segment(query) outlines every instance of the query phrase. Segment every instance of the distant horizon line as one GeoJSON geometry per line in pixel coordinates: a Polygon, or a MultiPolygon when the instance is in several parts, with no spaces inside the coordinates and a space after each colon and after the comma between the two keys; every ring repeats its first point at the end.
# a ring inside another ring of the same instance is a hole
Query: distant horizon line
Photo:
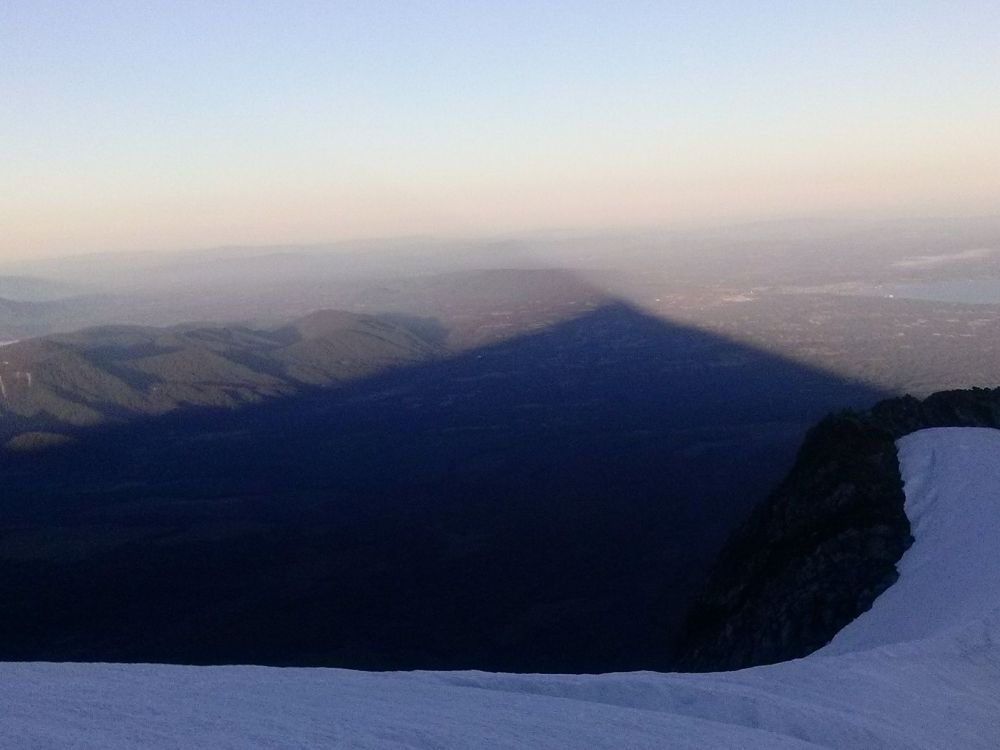
{"type": "Polygon", "coordinates": [[[829,225],[839,223],[859,225],[935,222],[977,222],[1000,221],[1000,213],[914,215],[910,214],[877,215],[852,212],[838,215],[826,214],[722,220],[718,221],[692,220],[653,224],[625,224],[602,227],[570,226],[556,226],[500,231],[437,233],[419,232],[381,235],[361,235],[348,238],[299,241],[232,242],[169,248],[148,248],[85,249],[74,252],[58,252],[0,258],[0,267],[49,263],[72,259],[143,256],[180,256],[248,250],[275,250],[290,249],[316,251],[342,249],[355,245],[358,252],[372,245],[387,245],[472,242],[477,244],[534,239],[587,239],[604,237],[681,234],[798,225],[829,225]]]}

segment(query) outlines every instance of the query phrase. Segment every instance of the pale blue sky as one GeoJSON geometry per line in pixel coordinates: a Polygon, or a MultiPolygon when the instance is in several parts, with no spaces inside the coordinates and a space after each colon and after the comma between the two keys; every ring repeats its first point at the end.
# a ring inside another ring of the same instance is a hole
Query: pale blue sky
{"type": "Polygon", "coordinates": [[[903,215],[996,213],[1000,202],[1000,2],[475,2],[99,2],[0,0],[0,255],[7,257],[86,251],[208,246],[228,243],[317,241],[408,233],[473,234],[552,227],[593,227],[860,212],[903,215]]]}

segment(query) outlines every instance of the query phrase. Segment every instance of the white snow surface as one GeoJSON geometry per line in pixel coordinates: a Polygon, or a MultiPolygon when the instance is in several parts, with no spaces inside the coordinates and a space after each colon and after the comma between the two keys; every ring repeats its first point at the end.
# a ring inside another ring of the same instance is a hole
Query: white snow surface
{"type": "Polygon", "coordinates": [[[594,676],[509,675],[474,672],[365,673],[345,670],[18,663],[0,664],[0,748],[34,748],[464,748],[865,748],[1000,748],[1000,431],[965,428],[924,430],[899,441],[907,511],[916,541],[900,562],[901,579],[820,652],[806,658],[766,667],[703,675],[635,673],[594,676]]]}

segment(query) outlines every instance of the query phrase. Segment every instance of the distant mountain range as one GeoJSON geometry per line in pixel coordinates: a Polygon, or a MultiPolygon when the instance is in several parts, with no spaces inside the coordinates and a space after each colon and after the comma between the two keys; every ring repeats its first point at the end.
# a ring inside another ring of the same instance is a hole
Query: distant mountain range
{"type": "Polygon", "coordinates": [[[99,315],[108,307],[111,298],[101,295],[70,297],[52,300],[25,300],[0,297],[0,341],[4,340],[8,341],[42,335],[58,330],[71,330],[99,315]]]}
{"type": "Polygon", "coordinates": [[[17,275],[0,275],[0,299],[29,302],[47,301],[67,298],[81,295],[84,291],[80,286],[65,282],[35,276],[17,275]]]}
{"type": "MultiPolygon", "coordinates": [[[[379,277],[332,275],[329,269],[288,267],[287,258],[267,257],[260,268],[246,259],[223,264],[223,269],[198,264],[179,277],[155,266],[136,279],[123,270],[116,281],[106,277],[91,288],[30,277],[0,276],[0,342],[109,325],[161,326],[186,324],[190,321],[211,321],[214,326],[246,325],[261,330],[327,307],[371,316],[388,314],[438,319],[447,329],[452,345],[467,346],[521,332],[526,326],[569,315],[606,301],[610,295],[589,283],[574,271],[563,269],[492,269],[406,276],[402,270],[379,277]]],[[[86,274],[86,264],[80,264],[80,275],[86,274]]]]}

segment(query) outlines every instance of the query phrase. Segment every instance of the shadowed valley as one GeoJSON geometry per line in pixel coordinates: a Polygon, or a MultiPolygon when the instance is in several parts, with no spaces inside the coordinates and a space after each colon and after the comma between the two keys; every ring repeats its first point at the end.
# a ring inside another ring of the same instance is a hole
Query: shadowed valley
{"type": "MultiPolygon", "coordinates": [[[[17,344],[7,363],[61,346],[115,378],[113,392],[137,401],[80,397],[113,381],[83,380],[74,396],[45,385],[64,403],[108,404],[97,424],[50,425],[76,441],[53,449],[6,453],[0,536],[0,658],[328,665],[373,668],[468,668],[541,671],[596,671],[664,666],[671,639],[726,535],[786,471],[806,427],[830,409],[871,403],[880,395],[866,387],[684,326],[666,323],[612,300],[533,332],[446,354],[434,325],[325,313],[283,328],[184,327],[166,330],[105,329],[17,344]],[[347,351],[370,365],[345,371],[316,364],[348,361],[347,351]],[[270,380],[240,381],[247,369],[270,380]]],[[[47,418],[21,412],[8,419],[47,418]]]]}

